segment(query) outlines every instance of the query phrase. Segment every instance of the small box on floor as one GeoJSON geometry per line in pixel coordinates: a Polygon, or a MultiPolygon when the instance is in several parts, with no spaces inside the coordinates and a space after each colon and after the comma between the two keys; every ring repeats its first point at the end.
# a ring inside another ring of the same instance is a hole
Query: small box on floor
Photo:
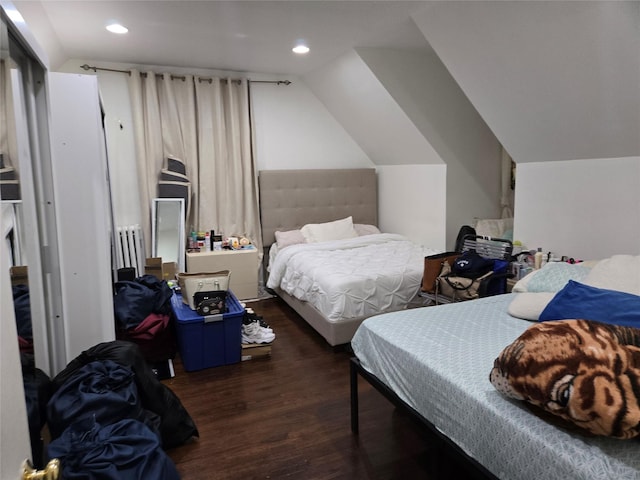
{"type": "Polygon", "coordinates": [[[175,372],[172,359],[167,360],[158,362],[154,362],[149,365],[152,371],[156,377],[160,380],[164,380],[169,379],[175,377],[175,372]]]}
{"type": "Polygon", "coordinates": [[[171,300],[172,309],[175,315],[178,348],[185,371],[190,371],[241,362],[241,337],[242,321],[245,310],[232,292],[228,291],[226,301],[227,313],[207,316],[200,315],[183,302],[181,295],[174,293],[171,300]]]}
{"type": "Polygon", "coordinates": [[[242,361],[244,361],[259,358],[269,357],[271,354],[271,344],[242,344],[242,361]]]}

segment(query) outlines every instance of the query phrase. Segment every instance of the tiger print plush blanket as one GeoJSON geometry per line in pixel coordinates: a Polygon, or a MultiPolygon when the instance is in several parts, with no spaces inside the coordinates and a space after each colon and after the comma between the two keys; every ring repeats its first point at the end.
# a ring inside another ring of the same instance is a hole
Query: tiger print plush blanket
{"type": "Polygon", "coordinates": [[[625,439],[635,438],[640,432],[640,329],[607,324],[584,320],[559,320],[533,324],[519,337],[503,350],[495,361],[490,376],[490,381],[498,391],[512,398],[525,401],[571,423],[592,434],[625,439]]]}

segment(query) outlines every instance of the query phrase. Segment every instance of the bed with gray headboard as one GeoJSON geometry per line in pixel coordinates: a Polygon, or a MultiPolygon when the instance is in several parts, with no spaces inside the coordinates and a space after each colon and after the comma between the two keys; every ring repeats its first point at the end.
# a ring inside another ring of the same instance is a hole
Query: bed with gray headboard
{"type": "Polygon", "coordinates": [[[275,231],[286,231],[300,228],[309,223],[323,223],[352,215],[354,223],[370,224],[377,225],[377,178],[375,169],[313,169],[309,170],[264,170],[259,172],[260,206],[263,246],[267,248],[275,242],[275,231]]]}
{"type": "MultiPolygon", "coordinates": [[[[265,249],[265,260],[269,258],[269,249],[276,242],[275,233],[301,229],[304,225],[331,222],[351,216],[354,224],[378,225],[378,206],[377,177],[375,169],[313,169],[309,170],[264,170],[259,172],[260,207],[263,245],[265,249]]],[[[271,288],[296,311],[333,346],[348,343],[360,324],[368,315],[359,317],[347,316],[338,320],[329,317],[309,302],[297,298],[277,287],[271,288]]]]}

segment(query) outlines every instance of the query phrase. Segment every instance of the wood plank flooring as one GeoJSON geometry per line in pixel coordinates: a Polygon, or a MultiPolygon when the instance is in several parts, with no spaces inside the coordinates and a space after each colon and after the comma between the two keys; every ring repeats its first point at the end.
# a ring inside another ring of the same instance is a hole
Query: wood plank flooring
{"type": "Polygon", "coordinates": [[[360,435],[352,435],[350,427],[349,374],[349,351],[332,348],[287,305],[279,298],[256,301],[249,305],[270,324],[276,334],[271,356],[193,372],[184,372],[178,356],[175,362],[176,377],[164,381],[179,397],[195,421],[201,437],[188,444],[168,451],[184,480],[314,479],[418,479],[441,480],[470,478],[458,460],[452,460],[438,442],[363,380],[359,379],[360,407],[360,435]]]}

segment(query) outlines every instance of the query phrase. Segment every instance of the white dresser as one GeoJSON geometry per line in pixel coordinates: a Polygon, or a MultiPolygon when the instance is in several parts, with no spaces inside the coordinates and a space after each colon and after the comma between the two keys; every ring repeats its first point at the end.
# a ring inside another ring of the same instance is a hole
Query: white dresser
{"type": "Polygon", "coordinates": [[[222,270],[230,270],[230,284],[229,288],[238,299],[250,299],[257,298],[258,294],[258,273],[259,269],[258,250],[254,249],[230,250],[190,253],[186,253],[186,269],[188,273],[209,272],[214,272],[222,270]]]}

